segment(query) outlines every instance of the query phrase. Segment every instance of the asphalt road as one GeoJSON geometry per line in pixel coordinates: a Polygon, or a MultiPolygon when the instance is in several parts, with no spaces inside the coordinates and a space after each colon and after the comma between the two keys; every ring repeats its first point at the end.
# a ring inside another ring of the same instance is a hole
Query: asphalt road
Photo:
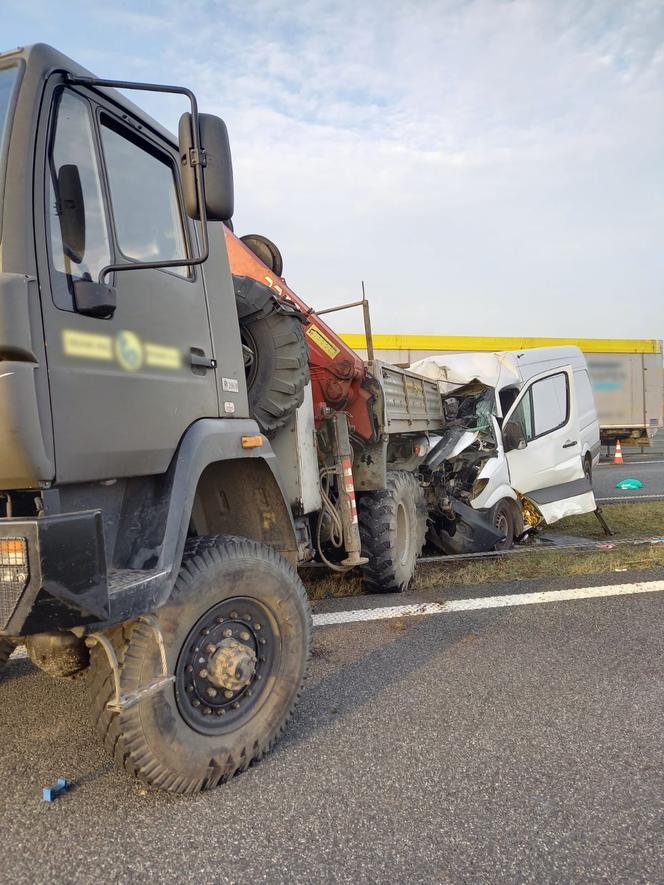
{"type": "MultiPolygon", "coordinates": [[[[268,759],[222,788],[192,799],[150,792],[115,769],[99,747],[87,714],[84,681],[52,682],[25,661],[11,661],[0,684],[0,821],[2,882],[394,882],[653,882],[662,880],[664,804],[664,592],[322,627],[316,630],[315,652],[305,693],[289,731],[268,759]],[[75,790],[49,807],[40,801],[41,789],[61,776],[73,780],[75,790]]],[[[328,601],[319,610],[394,605],[402,596],[328,601]]],[[[519,584],[518,591],[570,587],[569,579],[519,584]]],[[[448,598],[479,597],[502,591],[493,587],[450,591],[448,598]]],[[[433,591],[407,597],[407,602],[442,600],[441,594],[433,591]]],[[[664,578],[663,570],[642,579],[664,578]]]]}
{"type": "Polygon", "coordinates": [[[596,498],[601,502],[614,503],[625,500],[664,500],[664,456],[659,458],[632,460],[622,465],[601,464],[593,470],[593,484],[596,498]],[[623,491],[616,489],[616,484],[621,480],[626,478],[634,478],[640,480],[643,484],[642,489],[631,491],[623,491]]]}

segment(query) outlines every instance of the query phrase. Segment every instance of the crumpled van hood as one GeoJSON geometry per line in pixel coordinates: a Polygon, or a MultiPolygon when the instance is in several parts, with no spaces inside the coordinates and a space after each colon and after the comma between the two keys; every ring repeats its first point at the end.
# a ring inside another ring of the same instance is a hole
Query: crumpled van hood
{"type": "Polygon", "coordinates": [[[476,380],[487,386],[498,390],[510,386],[521,386],[523,380],[514,354],[507,352],[481,352],[477,353],[442,354],[428,357],[411,364],[410,370],[430,379],[438,381],[440,390],[443,395],[454,393],[459,386],[468,384],[476,380]]]}

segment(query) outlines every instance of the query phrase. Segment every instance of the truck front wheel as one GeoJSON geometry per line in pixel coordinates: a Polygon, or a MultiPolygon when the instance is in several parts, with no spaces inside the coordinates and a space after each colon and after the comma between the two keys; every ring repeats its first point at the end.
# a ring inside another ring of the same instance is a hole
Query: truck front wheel
{"type": "MultiPolygon", "coordinates": [[[[130,774],[150,785],[178,793],[194,793],[217,785],[261,758],[281,735],[299,698],[309,655],[312,620],[304,588],[294,568],[271,548],[243,538],[212,536],[190,541],[170,601],[153,614],[163,634],[169,672],[175,675],[175,682],[120,713],[109,712],[107,705],[114,695],[114,680],[107,656],[99,644],[92,648],[90,688],[93,712],[107,749],[130,774]]],[[[153,629],[139,621],[116,629],[111,636],[120,665],[122,695],[137,692],[159,674],[159,655],[153,629]]]]}

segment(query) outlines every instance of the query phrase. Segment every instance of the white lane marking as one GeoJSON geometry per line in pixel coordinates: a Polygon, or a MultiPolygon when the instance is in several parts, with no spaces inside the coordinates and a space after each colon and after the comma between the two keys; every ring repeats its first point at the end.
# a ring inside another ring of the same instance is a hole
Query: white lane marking
{"type": "Polygon", "coordinates": [[[664,498],[664,493],[657,494],[646,494],[626,496],[616,496],[600,498],[596,498],[596,501],[600,502],[613,501],[620,501],[631,500],[633,501],[643,499],[655,499],[664,498]]]}
{"type": "Polygon", "coordinates": [[[546,603],[583,599],[616,596],[664,591],[664,580],[656,581],[568,589],[477,598],[451,600],[440,603],[425,603],[315,614],[312,621],[316,627],[364,621],[427,615],[546,603]]]}

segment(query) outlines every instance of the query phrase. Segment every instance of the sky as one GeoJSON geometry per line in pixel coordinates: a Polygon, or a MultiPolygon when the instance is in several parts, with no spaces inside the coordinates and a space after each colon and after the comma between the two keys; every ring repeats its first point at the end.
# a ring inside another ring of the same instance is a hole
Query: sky
{"type": "MultiPolygon", "coordinates": [[[[322,308],[359,298],[365,280],[375,333],[664,338],[664,1],[655,0],[254,0],[250,3],[205,0],[104,3],[51,0],[0,0],[0,32],[4,49],[41,41],[50,43],[100,76],[188,85],[197,93],[201,110],[222,116],[229,127],[236,185],[235,232],[265,234],[281,248],[287,282],[311,306],[322,308]]],[[[182,106],[177,99],[135,94],[131,97],[175,132],[182,106]]],[[[361,311],[332,316],[337,331],[361,331],[361,311]]]]}

